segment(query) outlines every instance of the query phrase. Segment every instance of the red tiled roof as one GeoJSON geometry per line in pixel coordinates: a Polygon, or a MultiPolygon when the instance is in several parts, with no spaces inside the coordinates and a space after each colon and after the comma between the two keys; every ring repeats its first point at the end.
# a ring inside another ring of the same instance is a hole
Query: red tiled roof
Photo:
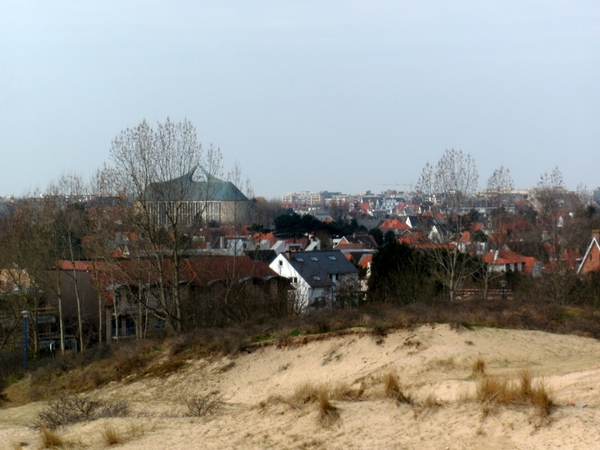
{"type": "Polygon", "coordinates": [[[218,256],[220,257],[196,258],[183,261],[183,272],[187,282],[191,282],[203,286],[207,286],[211,281],[220,280],[237,280],[247,278],[263,278],[278,275],[262,261],[255,261],[246,256],[218,256]]]}
{"type": "Polygon", "coordinates": [[[429,243],[418,243],[413,246],[418,249],[451,249],[455,247],[455,245],[450,243],[445,244],[429,243]]]}
{"type": "Polygon", "coordinates": [[[497,258],[495,250],[485,254],[482,259],[485,263],[491,265],[495,265],[514,264],[521,263],[525,264],[526,261],[524,256],[518,254],[510,251],[503,251],[497,252],[497,258]]]}
{"type": "Polygon", "coordinates": [[[415,245],[419,244],[428,243],[428,240],[422,232],[413,232],[409,234],[407,234],[398,239],[399,242],[404,244],[411,245],[415,245]]]}
{"type": "MultiPolygon", "coordinates": [[[[201,286],[208,286],[212,282],[220,280],[238,281],[247,278],[265,279],[269,277],[279,276],[262,261],[254,261],[246,256],[209,256],[182,260],[180,276],[182,282],[195,284],[201,286]]],[[[101,291],[107,305],[112,304],[113,298],[112,292],[107,292],[107,288],[111,285],[131,285],[136,286],[142,284],[154,283],[161,265],[158,261],[146,260],[122,260],[112,264],[97,262],[89,264],[93,280],[101,291]]],[[[173,267],[171,261],[165,259],[162,263],[162,271],[169,278],[173,277],[173,267]]]]}
{"type": "Polygon", "coordinates": [[[67,270],[71,271],[74,269],[77,271],[87,271],[92,269],[92,267],[89,262],[81,261],[75,261],[74,264],[70,261],[59,261],[58,266],[60,270],[67,270]]]}
{"type": "Polygon", "coordinates": [[[410,226],[409,226],[405,223],[396,219],[387,219],[378,227],[381,229],[395,229],[404,231],[405,230],[410,230],[410,226]]]}

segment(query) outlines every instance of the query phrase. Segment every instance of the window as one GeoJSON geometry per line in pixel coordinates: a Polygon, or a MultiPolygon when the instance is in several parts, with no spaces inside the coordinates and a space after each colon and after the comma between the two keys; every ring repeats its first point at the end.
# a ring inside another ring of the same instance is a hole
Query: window
{"type": "Polygon", "coordinates": [[[319,281],[321,280],[320,276],[313,276],[313,278],[315,281],[319,281]]]}
{"type": "Polygon", "coordinates": [[[309,258],[313,261],[318,261],[318,258],[314,256],[312,256],[309,258]]]}
{"type": "Polygon", "coordinates": [[[336,261],[337,259],[335,256],[331,255],[330,256],[329,254],[328,259],[332,261],[336,261]]]}
{"type": "Polygon", "coordinates": [[[295,260],[298,262],[304,262],[304,259],[300,257],[295,257],[295,260]]]}
{"type": "Polygon", "coordinates": [[[297,277],[293,277],[292,280],[293,283],[297,283],[298,281],[297,277]]]}
{"type": "Polygon", "coordinates": [[[279,263],[280,267],[281,266],[283,265],[283,261],[280,260],[279,263]]]}

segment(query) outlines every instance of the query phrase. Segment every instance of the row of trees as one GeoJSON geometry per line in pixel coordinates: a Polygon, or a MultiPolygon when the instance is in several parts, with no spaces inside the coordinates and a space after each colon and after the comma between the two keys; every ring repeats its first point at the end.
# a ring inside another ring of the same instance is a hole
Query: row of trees
{"type": "MultiPolygon", "coordinates": [[[[468,283],[481,283],[485,291],[504,274],[488,270],[477,251],[477,241],[486,243],[489,250],[508,250],[509,243],[516,252],[539,259],[549,269],[537,283],[543,293],[552,298],[566,302],[578,280],[573,271],[573,261],[569,261],[569,252],[576,254],[584,251],[590,240],[591,230],[600,227],[600,217],[591,205],[591,196],[581,187],[577,193],[567,192],[559,169],[543,174],[527,202],[516,208],[510,195],[515,185],[507,168],[501,167],[493,172],[487,183],[484,201],[477,194],[479,176],[474,159],[471,155],[452,149],[445,152],[435,166],[429,163],[425,165],[416,188],[418,196],[424,205],[428,205],[437,224],[434,232],[427,230],[431,244],[428,248],[417,251],[390,241],[381,247],[373,262],[374,275],[369,282],[370,297],[382,300],[389,299],[392,291],[397,301],[403,302],[420,297],[408,285],[420,279],[415,285],[423,287],[423,280],[432,280],[437,291],[443,290],[451,301],[455,298],[456,291],[468,283]],[[478,219],[475,207],[492,205],[494,209],[488,218],[492,236],[474,230],[471,225],[478,219]],[[466,243],[467,250],[457,244],[464,231],[470,231],[470,242],[466,243]]],[[[420,292],[426,296],[433,294],[425,288],[420,292]]]]}
{"type": "MultiPolygon", "coordinates": [[[[38,330],[49,295],[56,299],[60,348],[64,351],[66,330],[73,330],[82,349],[88,345],[85,305],[91,301],[75,288],[75,314],[65,312],[64,276],[70,277],[73,285],[81,285],[83,273],[76,264],[83,259],[93,260],[84,275],[96,283],[103,279],[106,286],[131,285],[129,296],[141,308],[139,317],[151,315],[163,321],[168,329],[176,333],[184,331],[186,326],[223,323],[206,310],[209,304],[225,320],[246,320],[251,312],[249,293],[257,290],[228,288],[203,302],[203,311],[196,311],[191,306],[185,272],[185,263],[203,244],[200,231],[223,206],[211,200],[224,189],[221,151],[215,147],[204,148],[198,141],[195,128],[188,120],[177,124],[168,120],[153,127],[145,121],[121,132],[111,143],[109,162],[87,183],[73,174],[64,175],[44,193],[37,192],[14,204],[0,223],[0,264],[3,287],[10,285],[15,289],[2,289],[1,308],[6,317],[0,346],[5,345],[16,328],[22,309],[31,310],[32,330],[38,330]],[[128,271],[128,281],[119,280],[115,272],[128,271]],[[139,286],[152,286],[152,300],[139,286]]],[[[435,166],[428,163],[423,170],[417,188],[417,194],[440,222],[435,234],[429,236],[435,245],[426,251],[416,251],[388,238],[375,257],[374,268],[387,267],[381,271],[375,270],[369,284],[370,295],[382,301],[415,301],[445,291],[451,301],[465,281],[476,276],[488,287],[496,275],[483,269],[479,256],[450,245],[476,218],[476,213],[466,213],[472,206],[479,179],[474,159],[461,151],[447,150],[435,166]],[[431,289],[422,289],[422,280],[432,280],[431,289]]],[[[545,250],[545,262],[552,260],[560,264],[563,251],[588,241],[590,226],[597,217],[580,196],[567,193],[558,169],[542,176],[537,187],[534,202],[535,210],[524,209],[515,214],[507,210],[506,194],[514,187],[509,171],[501,166],[488,180],[487,201],[497,207],[490,217],[497,232],[493,244],[498,250],[519,230],[521,242],[545,250]],[[562,209],[573,213],[557,221],[562,209]]],[[[310,216],[282,213],[281,206],[246,198],[237,190],[228,193],[230,226],[254,222],[257,231],[274,226],[280,236],[295,238],[314,232],[325,242],[328,236],[364,232],[355,221],[348,221],[338,212],[333,223],[325,224],[310,216]],[[252,205],[253,220],[246,215],[248,203],[252,205]]],[[[226,176],[237,186],[244,185],[240,170],[238,166],[226,176]]],[[[279,302],[265,308],[284,314],[295,309],[279,302]]],[[[99,321],[103,320],[104,293],[98,291],[97,302],[99,321]]],[[[372,231],[380,244],[384,237],[372,231]]],[[[34,348],[38,346],[38,336],[34,333],[34,348]]],[[[246,193],[250,196],[251,188],[247,182],[246,193]]]]}
{"type": "MultiPolygon", "coordinates": [[[[421,303],[439,302],[449,298],[449,294],[446,283],[433,263],[441,257],[450,259],[452,255],[448,251],[434,256],[432,250],[419,250],[391,239],[380,247],[373,259],[369,281],[367,298],[369,302],[403,305],[421,303]]],[[[539,277],[532,277],[517,271],[490,273],[487,266],[478,256],[461,254],[467,269],[465,277],[460,282],[460,287],[479,291],[484,299],[488,288],[503,289],[499,281],[506,281],[507,287],[514,295],[527,300],[542,300],[551,304],[568,305],[587,305],[596,308],[600,307],[600,276],[595,272],[580,278],[573,270],[561,270],[548,272],[539,277]]]]}

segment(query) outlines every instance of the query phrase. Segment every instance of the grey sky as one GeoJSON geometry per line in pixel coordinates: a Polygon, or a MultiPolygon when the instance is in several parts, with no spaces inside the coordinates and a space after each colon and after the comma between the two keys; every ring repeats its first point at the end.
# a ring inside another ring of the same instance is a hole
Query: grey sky
{"type": "Polygon", "coordinates": [[[200,141],[220,146],[229,167],[237,160],[253,184],[256,194],[271,198],[295,190],[338,190],[351,193],[387,188],[380,184],[415,183],[426,161],[435,162],[447,148],[461,149],[475,156],[482,185],[500,164],[509,167],[518,187],[534,186],[542,173],[559,166],[570,189],[583,182],[589,189],[599,186],[598,165],[600,146],[600,3],[596,1],[321,1],[45,1],[3,0],[0,6],[0,195],[20,194],[35,186],[42,188],[68,170],[90,176],[108,157],[109,144],[119,131],[145,119],[151,122],[188,118],[196,125],[200,141]]]}

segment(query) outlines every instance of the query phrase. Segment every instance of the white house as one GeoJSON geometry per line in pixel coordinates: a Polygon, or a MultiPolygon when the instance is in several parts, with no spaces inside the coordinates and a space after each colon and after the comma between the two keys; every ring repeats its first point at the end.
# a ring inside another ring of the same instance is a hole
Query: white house
{"type": "Polygon", "coordinates": [[[358,269],[338,250],[325,250],[321,251],[288,252],[279,254],[269,267],[281,276],[290,279],[292,285],[295,289],[294,295],[296,295],[301,310],[326,306],[334,307],[344,300],[340,297],[342,292],[356,294],[358,287],[358,269]]]}

